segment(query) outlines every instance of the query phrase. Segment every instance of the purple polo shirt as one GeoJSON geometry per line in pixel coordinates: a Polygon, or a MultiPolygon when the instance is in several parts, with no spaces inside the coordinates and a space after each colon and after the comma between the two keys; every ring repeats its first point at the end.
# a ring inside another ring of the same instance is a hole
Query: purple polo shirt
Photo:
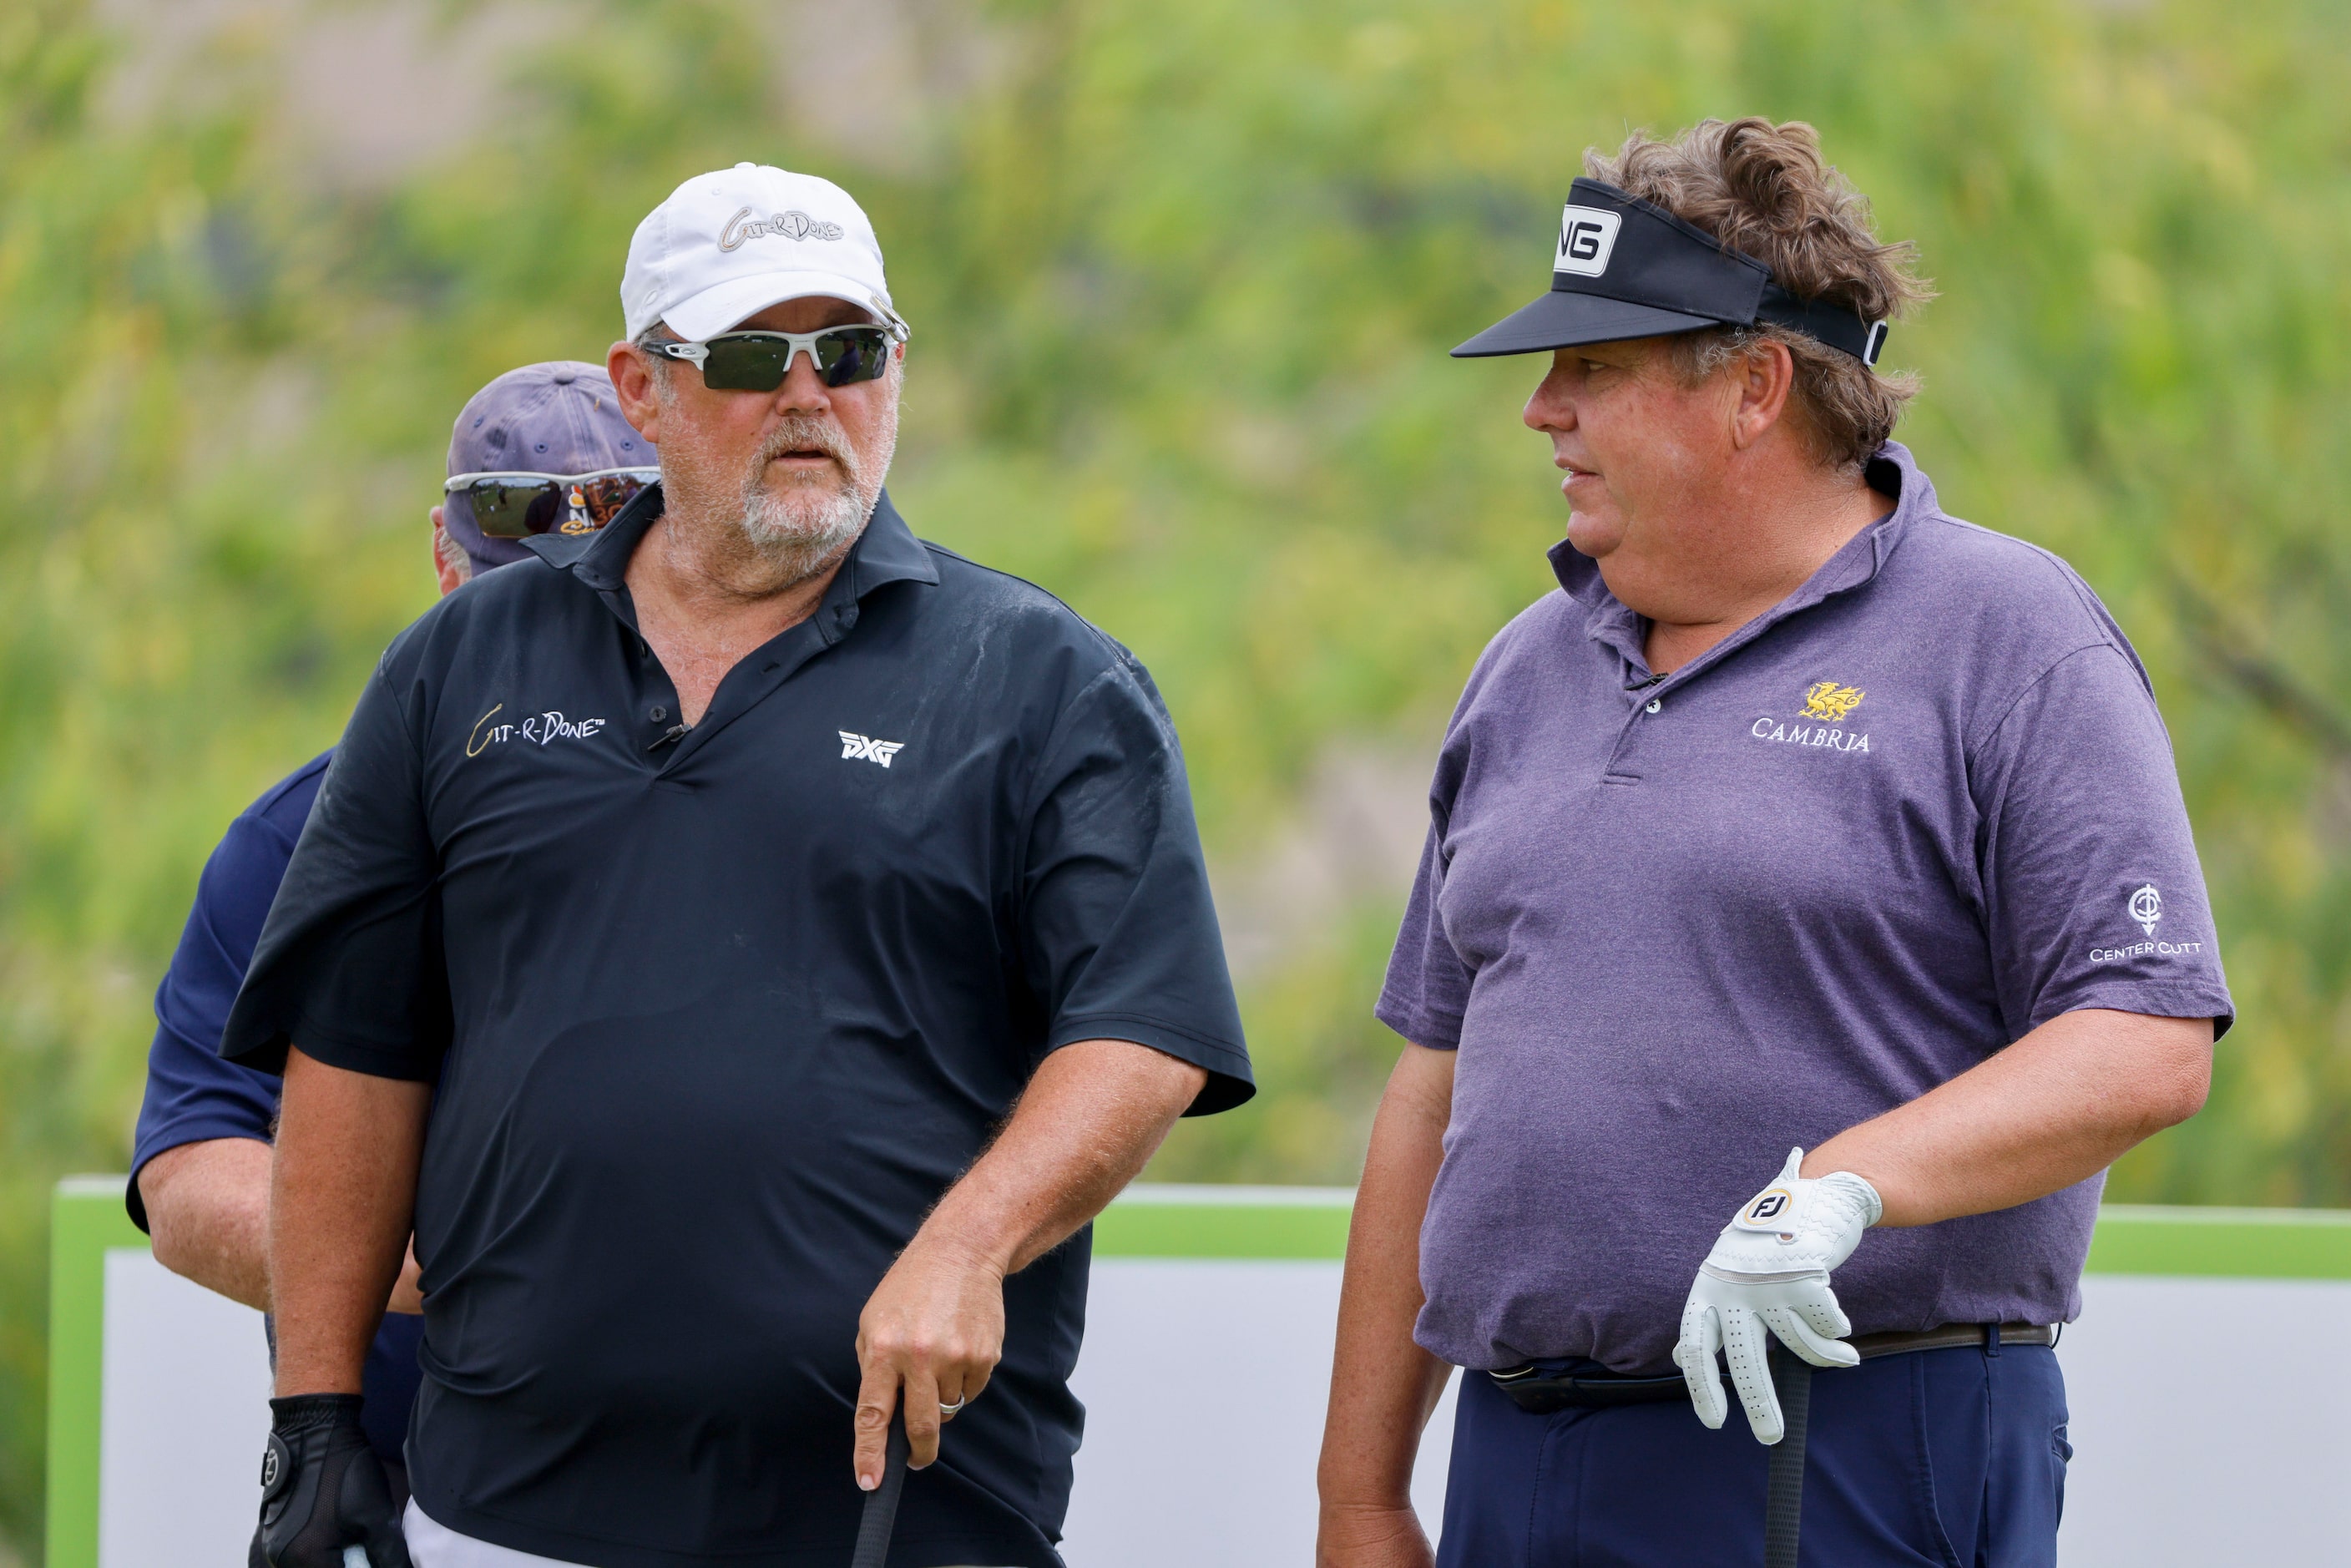
{"type": "MultiPolygon", "coordinates": [[[[2227,1020],[2232,1009],[2166,734],[2143,666],[2088,586],[2051,553],[1946,516],[1907,449],[1888,444],[1868,478],[1899,501],[1782,604],[1653,685],[1639,618],[1608,591],[1594,562],[1562,544],[1551,553],[1561,585],[1507,625],[1481,656],[1449,727],[1431,789],[1432,830],[1376,1013],[1412,1042],[1460,1051],[1444,1157],[1422,1231],[1419,1343],[1450,1363],[1491,1369],[1546,1357],[1593,1356],[1621,1371],[1667,1371],[1685,1295],[1719,1228],[1787,1155],[1925,1093],[2058,1014],[2084,1007],[2227,1020]]],[[[1834,1281],[1857,1333],[1923,1329],[1949,1322],[2071,1321],[2103,1179],[1999,1213],[1868,1234],[1834,1281]]]]}

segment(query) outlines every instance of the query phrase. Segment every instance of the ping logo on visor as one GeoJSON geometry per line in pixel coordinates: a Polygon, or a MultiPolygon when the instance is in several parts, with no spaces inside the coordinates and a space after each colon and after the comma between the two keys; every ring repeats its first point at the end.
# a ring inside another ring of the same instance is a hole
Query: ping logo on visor
{"type": "Polygon", "coordinates": [[[1605,272],[1623,219],[1616,212],[1571,204],[1563,208],[1554,271],[1597,277],[1605,272]]]}
{"type": "Polygon", "coordinates": [[[1795,297],[1773,278],[1770,267],[1667,210],[1598,180],[1578,178],[1562,212],[1549,292],[1452,350],[1458,358],[1541,352],[1581,344],[1676,334],[1719,326],[1777,325],[1874,365],[1883,346],[1886,324],[1825,298],[1795,297]]]}

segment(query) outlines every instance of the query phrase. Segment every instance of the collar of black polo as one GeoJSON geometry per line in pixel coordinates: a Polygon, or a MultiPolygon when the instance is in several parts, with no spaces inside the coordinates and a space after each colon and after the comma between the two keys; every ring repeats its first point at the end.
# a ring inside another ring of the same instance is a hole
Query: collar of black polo
{"type": "Polygon", "coordinates": [[[1562,214],[1550,292],[1451,350],[1454,357],[1488,357],[1536,352],[1587,343],[1678,333],[1719,325],[1777,324],[1875,365],[1887,326],[1826,301],[1799,299],[1776,284],[1765,264],[1729,247],[1662,208],[1596,180],[1576,179],[1562,214]]]}

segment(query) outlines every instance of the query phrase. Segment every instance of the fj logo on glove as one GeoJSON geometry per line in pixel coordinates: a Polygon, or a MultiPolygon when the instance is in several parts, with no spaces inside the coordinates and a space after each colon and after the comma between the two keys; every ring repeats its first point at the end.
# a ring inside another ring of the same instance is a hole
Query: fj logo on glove
{"type": "Polygon", "coordinates": [[[1865,1178],[1844,1170],[1808,1179],[1801,1175],[1803,1150],[1792,1148],[1776,1179],[1739,1208],[1699,1267],[1685,1308],[1674,1360],[1682,1368],[1699,1421],[1709,1428],[1720,1428],[1729,1410],[1715,1360],[1721,1352],[1758,1441],[1777,1444],[1786,1428],[1771,1377],[1767,1341],[1776,1337],[1785,1349],[1814,1366],[1853,1366],[1859,1354],[1843,1341],[1854,1331],[1831,1286],[1831,1272],[1849,1257],[1865,1229],[1882,1218],[1882,1201],[1865,1178]]]}

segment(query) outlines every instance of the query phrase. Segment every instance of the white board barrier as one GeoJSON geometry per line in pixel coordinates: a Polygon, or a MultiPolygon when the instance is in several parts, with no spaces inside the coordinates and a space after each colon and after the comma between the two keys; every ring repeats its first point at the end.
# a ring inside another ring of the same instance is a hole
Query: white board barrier
{"type": "MultiPolygon", "coordinates": [[[[2351,1216],[2294,1211],[2108,1209],[2085,1288],[2085,1314],[2061,1343],[2074,1442],[2060,1557],[2067,1568],[2322,1564],[2351,1561],[2351,1363],[2328,1350],[2322,1326],[2351,1320],[2351,1216]]],[[[1086,1343],[1074,1384],[1089,1412],[1063,1551],[1071,1568],[1301,1568],[1312,1561],[1315,1468],[1329,1372],[1349,1193],[1324,1189],[1136,1187],[1100,1222],[1086,1343]]],[[[57,1312],[85,1316],[53,1325],[53,1393],[87,1409],[53,1408],[49,1568],[242,1563],[258,1493],[253,1477],[267,1425],[267,1370],[257,1314],[163,1271],[121,1218],[120,1178],[76,1178],[58,1196],[57,1312]]],[[[1424,1442],[1413,1500],[1435,1535],[1452,1415],[1450,1390],[1424,1442]]]]}

